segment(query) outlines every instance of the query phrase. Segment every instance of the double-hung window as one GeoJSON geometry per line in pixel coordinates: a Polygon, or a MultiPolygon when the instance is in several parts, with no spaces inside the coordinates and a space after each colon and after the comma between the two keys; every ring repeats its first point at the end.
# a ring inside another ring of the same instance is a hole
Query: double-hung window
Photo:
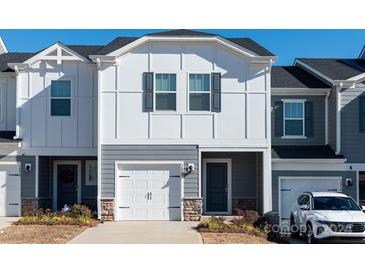
{"type": "Polygon", "coordinates": [[[71,81],[69,80],[55,80],[51,81],[51,116],[71,116],[71,81]]]}
{"type": "Polygon", "coordinates": [[[211,91],[210,78],[210,74],[189,74],[189,110],[192,111],[210,111],[210,95],[211,91]]]}
{"type": "Polygon", "coordinates": [[[303,100],[287,100],[289,101],[284,101],[284,136],[287,137],[304,137],[305,135],[304,130],[305,132],[305,124],[304,126],[305,120],[304,111],[305,101],[303,100]]]}
{"type": "Polygon", "coordinates": [[[176,111],[176,74],[156,73],[155,76],[155,99],[156,97],[155,104],[155,109],[164,111],[165,110],[169,110],[176,111]]]}

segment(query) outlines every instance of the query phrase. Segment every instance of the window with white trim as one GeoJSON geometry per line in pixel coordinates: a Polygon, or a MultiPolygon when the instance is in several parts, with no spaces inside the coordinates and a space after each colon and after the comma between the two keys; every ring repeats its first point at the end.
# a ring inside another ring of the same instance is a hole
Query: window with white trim
{"type": "Polygon", "coordinates": [[[85,176],[86,180],[85,184],[88,185],[97,185],[97,161],[95,160],[87,160],[85,163],[85,176]]]}
{"type": "Polygon", "coordinates": [[[304,112],[305,108],[305,102],[300,100],[293,100],[291,101],[285,101],[283,102],[284,108],[284,136],[287,137],[303,137],[305,136],[304,131],[305,127],[304,122],[305,124],[305,117],[304,112]]]}
{"type": "Polygon", "coordinates": [[[164,111],[165,110],[169,110],[176,111],[176,74],[159,73],[155,73],[155,109],[164,111]]]}
{"type": "Polygon", "coordinates": [[[71,81],[69,80],[52,80],[51,83],[51,102],[50,106],[51,110],[51,116],[71,116],[71,81]]]}
{"type": "Polygon", "coordinates": [[[189,110],[192,111],[210,111],[210,97],[211,91],[210,78],[210,74],[189,74],[189,110]]]}

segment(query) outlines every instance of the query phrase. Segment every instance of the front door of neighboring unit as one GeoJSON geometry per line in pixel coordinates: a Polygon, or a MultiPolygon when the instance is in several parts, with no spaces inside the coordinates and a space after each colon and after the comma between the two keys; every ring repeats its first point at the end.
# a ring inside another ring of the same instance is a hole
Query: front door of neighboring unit
{"type": "Polygon", "coordinates": [[[117,195],[117,220],[181,220],[181,165],[157,164],[131,164],[129,165],[120,165],[118,168],[117,195]]]}
{"type": "Polygon", "coordinates": [[[66,204],[70,206],[74,204],[77,204],[78,200],[78,164],[58,164],[57,167],[57,209],[60,210],[66,204]]]}
{"type": "Polygon", "coordinates": [[[21,194],[21,184],[20,169],[18,163],[12,164],[0,164],[0,217],[5,217],[3,216],[9,217],[20,216],[21,194]]]}
{"type": "Polygon", "coordinates": [[[219,213],[228,213],[228,163],[224,162],[207,162],[206,165],[206,193],[205,191],[206,197],[206,212],[219,213]]]}

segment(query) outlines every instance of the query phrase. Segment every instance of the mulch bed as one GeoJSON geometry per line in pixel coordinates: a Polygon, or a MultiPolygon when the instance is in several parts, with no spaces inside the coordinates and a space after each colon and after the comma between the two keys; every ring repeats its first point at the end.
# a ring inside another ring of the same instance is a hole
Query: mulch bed
{"type": "Polygon", "coordinates": [[[259,237],[254,235],[250,235],[245,233],[217,233],[205,232],[201,232],[202,239],[204,244],[272,244],[274,243],[269,241],[264,237],[259,237]]]}
{"type": "Polygon", "coordinates": [[[85,226],[71,225],[12,225],[0,231],[0,244],[62,244],[66,243],[90,227],[85,226]]]}

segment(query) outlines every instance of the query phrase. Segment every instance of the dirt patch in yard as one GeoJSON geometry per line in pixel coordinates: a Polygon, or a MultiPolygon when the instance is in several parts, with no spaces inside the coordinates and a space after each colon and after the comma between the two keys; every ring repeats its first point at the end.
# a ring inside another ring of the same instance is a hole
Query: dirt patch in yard
{"type": "Polygon", "coordinates": [[[90,227],[71,225],[12,225],[0,231],[0,244],[62,244],[66,243],[78,235],[90,227]]]}
{"type": "Polygon", "coordinates": [[[243,233],[214,233],[202,232],[201,234],[203,241],[204,244],[271,244],[274,243],[269,241],[265,238],[247,234],[243,233]]]}

